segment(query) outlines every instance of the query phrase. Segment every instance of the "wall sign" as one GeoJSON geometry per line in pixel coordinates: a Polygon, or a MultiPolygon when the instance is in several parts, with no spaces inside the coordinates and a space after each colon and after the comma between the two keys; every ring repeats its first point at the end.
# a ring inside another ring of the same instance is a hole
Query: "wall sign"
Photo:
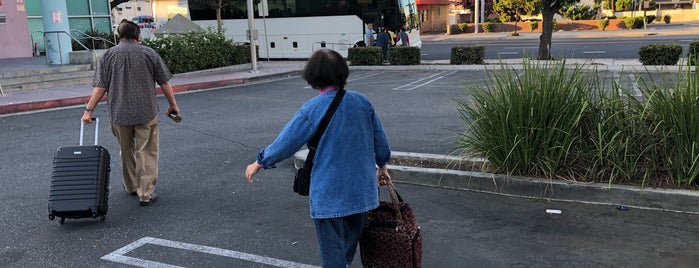
{"type": "Polygon", "coordinates": [[[51,14],[51,21],[54,23],[62,23],[62,16],[60,11],[52,11],[51,14]]]}

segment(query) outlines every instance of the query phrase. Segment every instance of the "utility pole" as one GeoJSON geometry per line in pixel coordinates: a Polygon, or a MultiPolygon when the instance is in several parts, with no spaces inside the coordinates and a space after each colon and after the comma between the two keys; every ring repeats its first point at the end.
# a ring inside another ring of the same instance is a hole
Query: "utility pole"
{"type": "Polygon", "coordinates": [[[258,73],[257,67],[256,50],[256,42],[257,36],[254,25],[254,15],[253,0],[247,0],[248,28],[248,36],[250,43],[250,51],[252,68],[251,73],[258,73]]]}
{"type": "Polygon", "coordinates": [[[474,33],[478,33],[479,31],[479,18],[480,20],[479,14],[480,0],[475,0],[474,15],[474,22],[475,20],[474,27],[474,33]]]}

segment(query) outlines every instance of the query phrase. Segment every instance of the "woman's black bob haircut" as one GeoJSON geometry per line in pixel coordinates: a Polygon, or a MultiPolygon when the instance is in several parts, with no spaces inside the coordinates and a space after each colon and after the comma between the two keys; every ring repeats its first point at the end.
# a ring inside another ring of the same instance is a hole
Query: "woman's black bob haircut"
{"type": "Polygon", "coordinates": [[[319,90],[328,86],[334,86],[339,90],[343,90],[346,84],[347,79],[349,75],[349,69],[347,63],[341,55],[335,51],[328,49],[320,49],[312,54],[305,67],[303,73],[303,79],[306,80],[311,87],[319,90]]]}

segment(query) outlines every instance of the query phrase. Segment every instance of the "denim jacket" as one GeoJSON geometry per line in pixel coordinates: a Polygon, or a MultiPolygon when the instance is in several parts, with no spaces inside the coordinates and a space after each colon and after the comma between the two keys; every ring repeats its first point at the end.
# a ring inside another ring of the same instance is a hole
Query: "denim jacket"
{"type": "MultiPolygon", "coordinates": [[[[314,166],[311,173],[311,181],[309,199],[311,217],[317,219],[342,217],[371,210],[378,206],[378,184],[376,176],[376,165],[382,167],[390,161],[390,150],[386,135],[372,105],[367,98],[358,92],[347,91],[319,142],[314,161],[314,166]]],[[[272,144],[259,152],[256,160],[267,169],[275,167],[276,163],[290,157],[312,138],[337,91],[331,90],[307,101],[286,125],[272,144]]]]}

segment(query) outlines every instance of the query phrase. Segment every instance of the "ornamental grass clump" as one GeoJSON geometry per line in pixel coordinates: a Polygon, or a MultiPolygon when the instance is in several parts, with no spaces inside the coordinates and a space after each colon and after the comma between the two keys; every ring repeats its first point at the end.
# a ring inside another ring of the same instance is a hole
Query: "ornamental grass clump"
{"type": "Polygon", "coordinates": [[[650,73],[645,79],[632,74],[617,73],[610,79],[597,70],[577,65],[567,68],[564,63],[534,64],[525,60],[522,70],[516,70],[502,65],[498,71],[489,71],[489,79],[485,87],[470,86],[468,99],[456,99],[457,107],[466,129],[456,138],[456,151],[463,157],[481,157],[487,159],[489,171],[495,173],[563,179],[571,181],[637,185],[643,187],[663,187],[697,189],[699,173],[699,82],[698,66],[681,70],[676,78],[657,84],[650,73]]]}
{"type": "Polygon", "coordinates": [[[657,150],[661,155],[656,159],[666,173],[667,182],[679,186],[691,186],[696,184],[699,173],[699,73],[696,66],[693,71],[691,67],[680,71],[675,86],[661,87],[654,83],[645,83],[643,91],[647,98],[648,118],[662,135],[659,139],[657,150]]]}
{"type": "Polygon", "coordinates": [[[581,68],[565,69],[565,63],[545,64],[540,65],[525,62],[523,70],[515,70],[502,66],[498,72],[490,72],[490,81],[485,89],[471,86],[470,101],[456,100],[461,117],[466,122],[467,130],[457,140],[457,148],[463,154],[475,154],[488,160],[497,171],[508,174],[543,176],[552,178],[563,168],[573,163],[574,159],[569,158],[571,150],[575,150],[579,141],[575,133],[581,119],[589,107],[587,94],[594,82],[581,73],[581,68]]]}

